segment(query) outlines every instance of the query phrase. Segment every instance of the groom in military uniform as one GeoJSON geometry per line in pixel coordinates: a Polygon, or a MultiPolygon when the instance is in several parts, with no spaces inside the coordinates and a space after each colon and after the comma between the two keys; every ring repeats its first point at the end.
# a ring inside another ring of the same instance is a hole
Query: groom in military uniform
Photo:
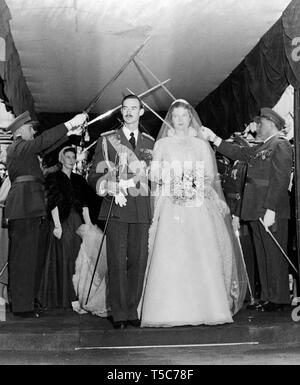
{"type": "Polygon", "coordinates": [[[139,131],[139,120],[144,111],[141,101],[136,95],[129,95],[123,98],[121,111],[124,122],[123,126],[119,129],[102,134],[98,141],[88,179],[90,184],[98,194],[104,196],[99,216],[99,220],[106,220],[109,215],[109,209],[112,204],[106,236],[109,283],[109,297],[112,310],[113,326],[117,329],[123,329],[130,325],[136,327],[140,326],[137,310],[142,291],[144,278],[148,255],[148,232],[151,219],[150,196],[146,171],[146,165],[154,145],[154,139],[150,136],[139,131]]]}
{"type": "Polygon", "coordinates": [[[281,252],[269,235],[267,229],[271,232],[285,251],[287,250],[288,222],[290,215],[290,206],[288,190],[289,186],[293,160],[292,148],[289,142],[280,132],[285,127],[285,120],[278,114],[270,108],[262,108],[259,116],[255,118],[257,125],[257,136],[262,142],[251,148],[228,143],[215,135],[209,128],[203,128],[203,134],[217,146],[217,151],[232,159],[245,161],[248,165],[241,214],[241,219],[249,222],[253,233],[258,265],[261,287],[261,300],[257,308],[266,311],[274,311],[282,309],[285,305],[290,303],[288,272],[288,264],[281,252]],[[260,217],[263,221],[263,226],[260,222],[260,217]]]}

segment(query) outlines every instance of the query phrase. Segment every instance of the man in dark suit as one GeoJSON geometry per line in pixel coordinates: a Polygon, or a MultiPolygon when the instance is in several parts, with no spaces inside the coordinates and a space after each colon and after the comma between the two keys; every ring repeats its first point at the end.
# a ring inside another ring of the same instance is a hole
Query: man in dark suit
{"type": "Polygon", "coordinates": [[[293,154],[291,145],[280,132],[285,124],[284,119],[270,108],[261,108],[260,116],[255,119],[257,126],[257,138],[261,140],[261,143],[251,148],[243,147],[224,141],[207,128],[203,128],[203,134],[217,146],[217,151],[235,160],[247,161],[248,167],[241,212],[241,219],[249,222],[253,233],[258,265],[261,287],[261,302],[258,307],[266,311],[273,311],[282,309],[284,305],[290,303],[288,273],[288,264],[281,252],[269,235],[266,230],[269,229],[283,248],[287,250],[288,220],[290,216],[290,206],[288,190],[291,175],[293,154]],[[260,217],[263,221],[264,226],[259,222],[260,217]]]}
{"type": "Polygon", "coordinates": [[[43,184],[44,180],[39,161],[38,154],[52,145],[59,143],[61,138],[67,135],[80,133],[81,129],[73,130],[85,122],[87,114],[79,114],[69,121],[44,132],[34,139],[34,132],[30,115],[28,110],[14,120],[6,130],[13,132],[14,142],[8,147],[7,154],[8,173],[12,185],[6,201],[5,213],[9,223],[9,232],[10,246],[8,263],[9,269],[9,286],[13,315],[24,317],[38,317],[39,313],[35,311],[34,300],[38,287],[36,280],[40,278],[36,273],[39,255],[38,241],[39,242],[42,219],[46,214],[44,188],[43,184]]]}
{"type": "Polygon", "coordinates": [[[154,139],[146,134],[139,132],[139,120],[144,112],[141,102],[137,96],[129,95],[122,100],[121,112],[123,117],[124,123],[120,129],[103,134],[99,139],[89,174],[88,181],[98,194],[104,196],[100,211],[99,220],[106,220],[109,213],[109,208],[112,203],[112,209],[108,224],[106,236],[109,282],[109,293],[112,311],[113,324],[114,328],[124,328],[128,325],[139,326],[137,309],[141,295],[148,254],[148,232],[151,219],[150,201],[147,176],[144,168],[147,156],[151,151],[154,145],[154,139]]]}

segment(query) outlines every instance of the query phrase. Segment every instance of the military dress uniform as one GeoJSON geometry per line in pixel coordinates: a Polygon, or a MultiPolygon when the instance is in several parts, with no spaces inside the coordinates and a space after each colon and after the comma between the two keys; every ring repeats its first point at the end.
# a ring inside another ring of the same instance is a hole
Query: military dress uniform
{"type": "MultiPolygon", "coordinates": [[[[44,178],[40,166],[38,154],[57,141],[67,133],[67,128],[63,123],[57,126],[44,132],[35,139],[27,141],[18,136],[8,148],[7,153],[7,162],[9,177],[12,185],[6,201],[5,212],[9,222],[9,237],[10,241],[9,260],[9,286],[13,312],[17,313],[30,312],[34,311],[34,301],[38,288],[38,282],[41,274],[36,269],[38,264],[39,254],[39,249],[38,245],[40,236],[40,230],[42,223],[42,218],[46,215],[44,185],[44,178]]],[[[30,121],[29,113],[24,113],[17,118],[18,128],[30,121]]],[[[15,126],[9,129],[13,130],[16,129],[16,123],[12,122],[15,126]]]]}
{"type": "Polygon", "coordinates": [[[236,160],[246,161],[248,165],[241,210],[241,219],[250,223],[253,234],[261,286],[261,300],[271,302],[275,304],[285,304],[290,303],[288,275],[288,265],[283,255],[259,221],[259,218],[263,219],[267,208],[276,212],[275,224],[269,228],[283,248],[287,250],[288,220],[290,213],[290,207],[288,190],[292,165],[292,148],[289,142],[279,132],[260,144],[249,148],[222,141],[217,150],[224,155],[236,160]]]}
{"type": "MultiPolygon", "coordinates": [[[[109,283],[109,295],[112,312],[113,322],[132,321],[138,319],[137,309],[141,295],[148,255],[148,232],[151,219],[150,194],[147,181],[135,180],[135,186],[128,189],[127,201],[126,206],[121,207],[114,202],[108,224],[106,237],[109,283]],[[145,186],[140,190],[141,185],[145,186]]],[[[109,180],[110,176],[101,165],[105,160],[110,161],[112,165],[117,166],[119,160],[118,143],[128,149],[138,161],[144,160],[143,155],[145,151],[152,150],[154,145],[154,138],[144,133],[138,133],[137,142],[134,149],[121,128],[120,129],[106,133],[100,137],[95,152],[88,178],[89,183],[99,194],[99,181],[109,180]],[[104,149],[103,145],[108,146],[104,149]]],[[[112,196],[106,195],[103,199],[99,216],[99,220],[106,220],[108,215],[112,196]]],[[[128,179],[137,176],[128,168],[128,179]]]]}

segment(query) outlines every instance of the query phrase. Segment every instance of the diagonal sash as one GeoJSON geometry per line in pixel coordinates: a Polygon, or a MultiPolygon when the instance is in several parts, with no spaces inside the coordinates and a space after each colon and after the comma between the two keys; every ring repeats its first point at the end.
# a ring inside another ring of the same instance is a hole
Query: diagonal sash
{"type": "Polygon", "coordinates": [[[124,174],[125,170],[131,171],[133,174],[137,174],[141,175],[142,174],[146,178],[146,173],[143,164],[140,159],[138,159],[137,155],[128,147],[120,142],[120,140],[114,135],[107,139],[115,150],[118,156],[119,160],[119,171],[120,175],[124,174]],[[137,173],[137,169],[139,172],[137,173]]]}

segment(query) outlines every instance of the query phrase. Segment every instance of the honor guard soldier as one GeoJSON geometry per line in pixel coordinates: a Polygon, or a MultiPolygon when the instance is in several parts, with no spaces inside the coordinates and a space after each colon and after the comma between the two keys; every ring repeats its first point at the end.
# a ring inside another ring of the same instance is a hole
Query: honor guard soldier
{"type": "Polygon", "coordinates": [[[261,140],[261,143],[250,148],[228,143],[215,135],[209,128],[203,128],[203,134],[217,146],[217,151],[232,159],[245,161],[248,165],[241,211],[241,219],[249,222],[253,234],[261,286],[261,300],[256,308],[266,311],[274,311],[281,310],[285,305],[290,304],[288,265],[280,250],[266,230],[271,232],[285,252],[287,248],[288,230],[288,220],[290,216],[290,204],[288,191],[293,161],[293,153],[291,145],[281,132],[285,125],[285,120],[277,113],[270,108],[261,108],[259,116],[254,119],[257,124],[257,138],[261,140]],[[259,220],[263,220],[263,226],[259,220]]]}
{"type": "Polygon", "coordinates": [[[12,132],[14,139],[7,151],[7,164],[9,177],[12,185],[7,198],[5,214],[8,219],[10,247],[9,256],[9,286],[13,315],[24,317],[40,317],[35,308],[35,298],[39,277],[35,276],[39,255],[38,244],[42,219],[46,215],[44,185],[44,178],[40,166],[38,154],[52,146],[59,142],[61,138],[67,135],[78,134],[83,130],[79,127],[85,122],[87,117],[85,113],[77,115],[66,123],[45,131],[35,138],[30,113],[27,111],[18,116],[6,129],[12,132]]]}

